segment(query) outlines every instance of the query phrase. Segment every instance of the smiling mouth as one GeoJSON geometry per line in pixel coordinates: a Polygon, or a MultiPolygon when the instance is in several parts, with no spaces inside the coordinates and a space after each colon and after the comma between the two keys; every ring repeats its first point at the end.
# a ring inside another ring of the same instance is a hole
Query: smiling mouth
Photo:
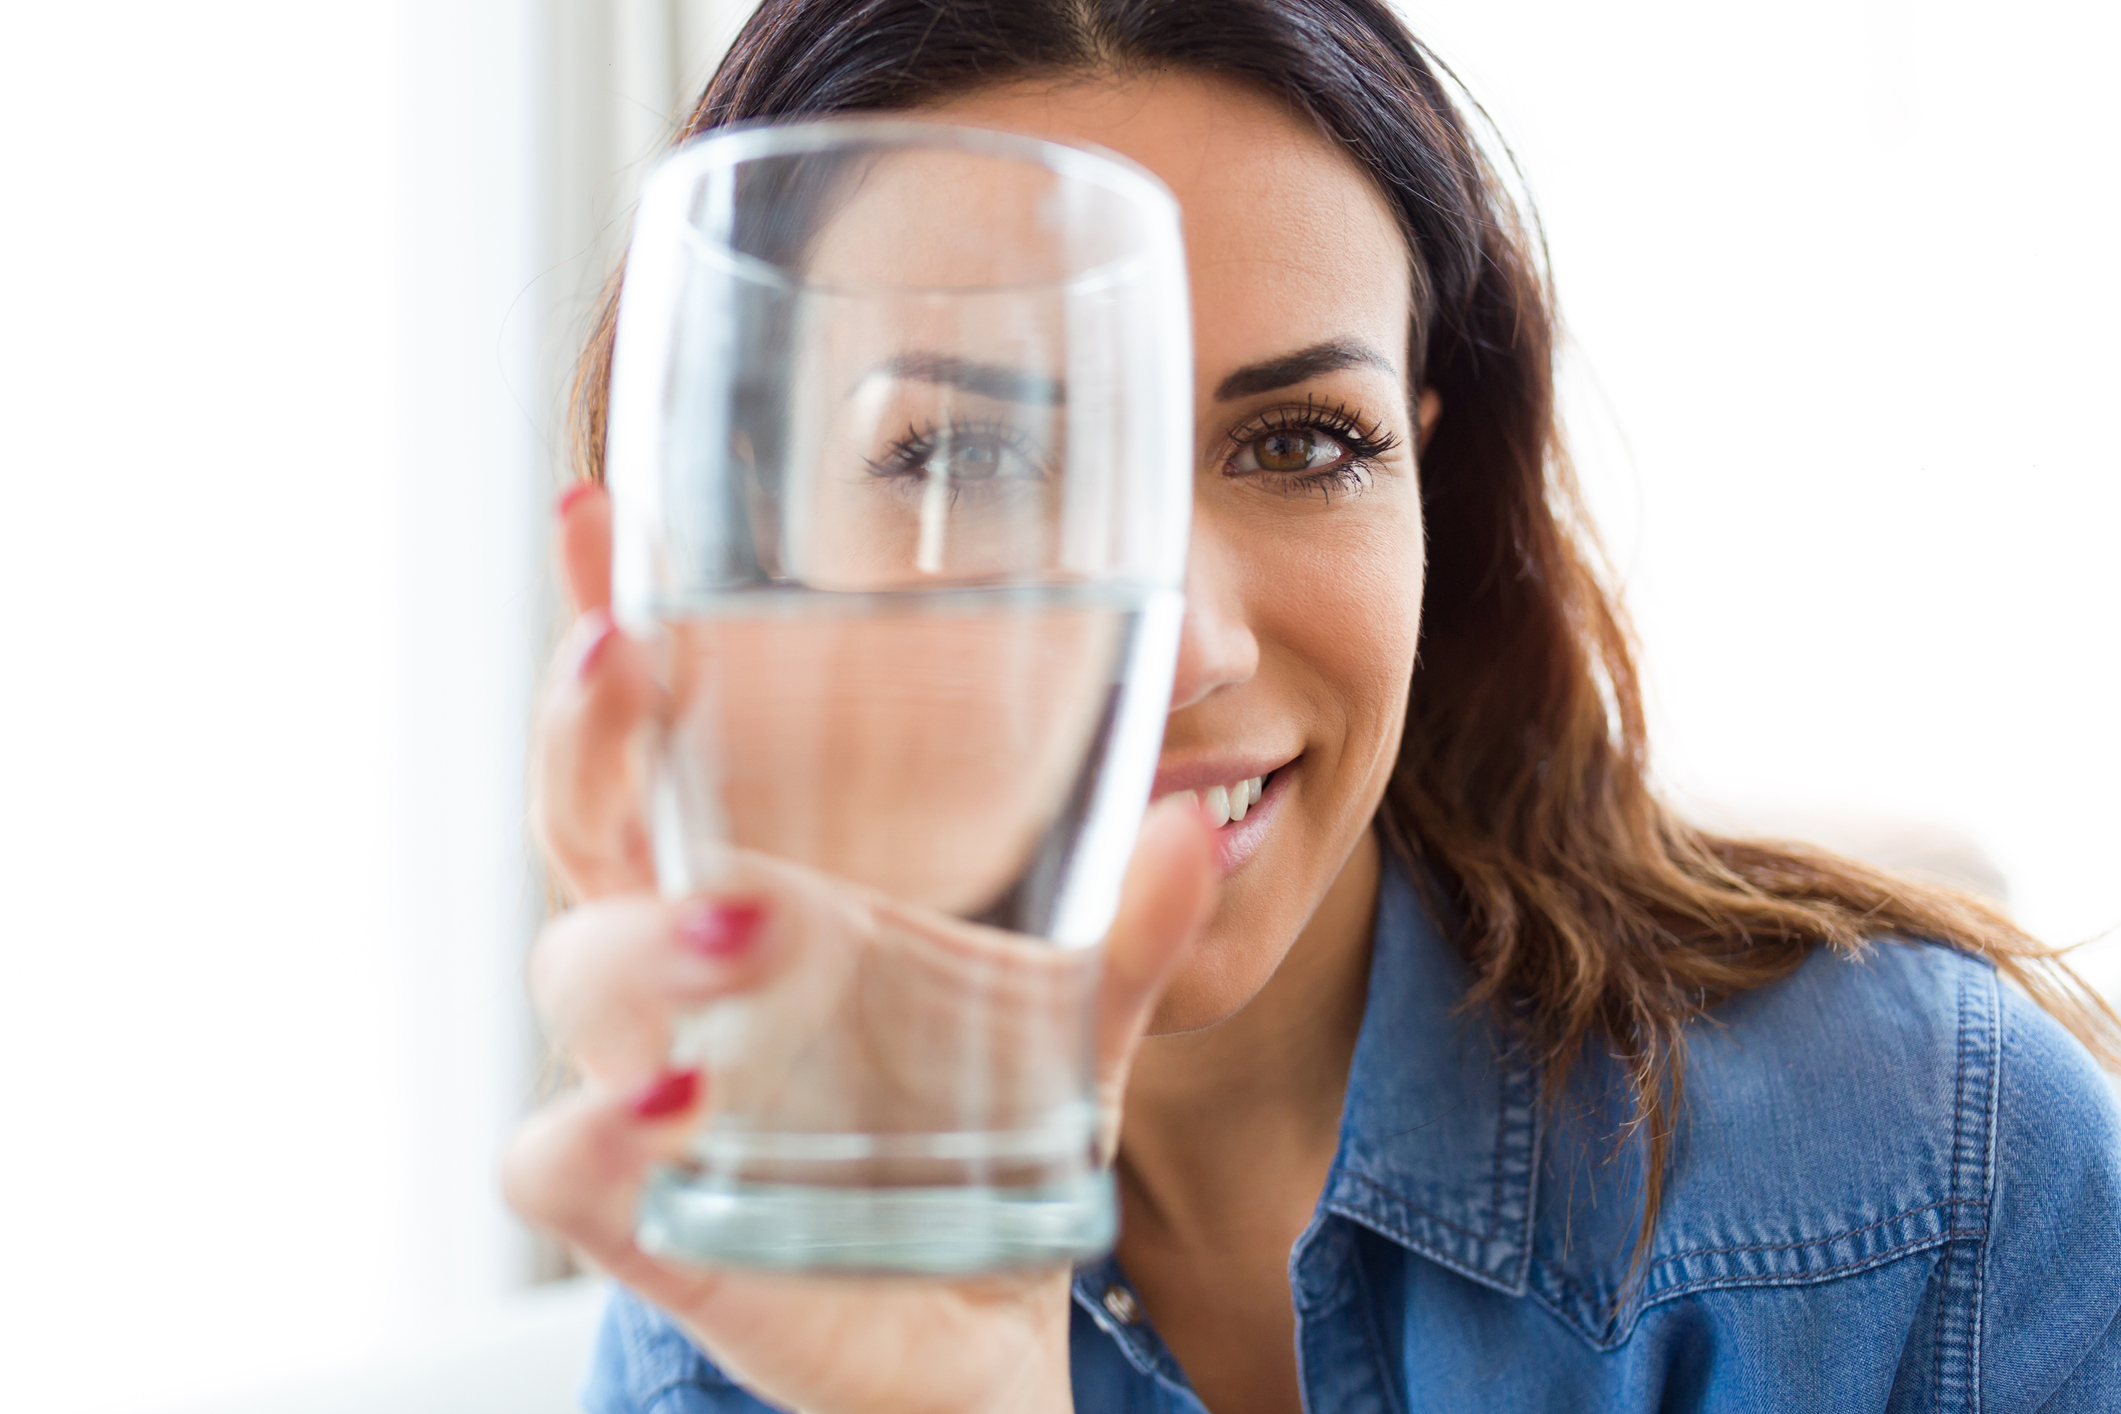
{"type": "Polygon", "coordinates": [[[1204,791],[1186,790],[1174,792],[1164,799],[1184,798],[1201,810],[1211,825],[1216,828],[1243,820],[1250,808],[1261,799],[1267,782],[1276,773],[1270,772],[1263,776],[1251,777],[1224,785],[1211,786],[1204,791]]]}

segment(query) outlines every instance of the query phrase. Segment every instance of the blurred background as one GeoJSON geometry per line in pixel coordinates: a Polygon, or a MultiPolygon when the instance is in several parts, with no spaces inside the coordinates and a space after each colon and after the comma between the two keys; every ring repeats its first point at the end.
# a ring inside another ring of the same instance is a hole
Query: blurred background
{"type": "MultiPolygon", "coordinates": [[[[543,537],[558,466],[559,391],[592,296],[621,244],[635,181],[749,7],[743,0],[426,0],[349,7],[207,1],[14,8],[0,46],[5,522],[0,584],[11,612],[0,712],[0,1213],[0,1406],[119,1414],[343,1407],[566,1409],[595,1298],[500,1207],[494,1157],[538,1084],[538,1044],[522,1003],[521,961],[544,898],[521,818],[529,694],[556,627],[543,537]]],[[[2061,0],[1789,0],[1781,4],[1408,0],[1408,12],[1506,134],[1543,216],[1571,336],[1565,392],[1582,474],[1647,649],[1662,779],[1703,814],[1988,878],[2026,927],[2063,942],[2121,926],[2121,456],[2111,424],[2120,369],[2112,54],[2121,10],[2061,0]]],[[[2080,954],[2109,994],[2121,987],[2121,939],[2080,954]]]]}

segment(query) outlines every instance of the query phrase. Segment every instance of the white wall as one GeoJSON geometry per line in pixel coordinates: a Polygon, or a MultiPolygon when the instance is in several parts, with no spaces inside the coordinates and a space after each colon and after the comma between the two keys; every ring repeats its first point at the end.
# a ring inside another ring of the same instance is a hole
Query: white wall
{"type": "MultiPolygon", "coordinates": [[[[2121,133],[2107,61],[2121,35],[2121,10],[2067,0],[1979,6],[1958,0],[1797,0],[1776,6],[1546,0],[1406,0],[1416,26],[1482,99],[1519,156],[1546,224],[1573,347],[1566,392],[1589,490],[1625,579],[1653,679],[1658,763],[1673,787],[1767,817],[1908,815],[1964,831],[2004,867],[2020,920],[2050,940],[2075,941],[2121,925],[2121,460],[2111,423],[2121,365],[2115,156],[2121,133]]],[[[2121,936],[2085,956],[2109,987],[2121,982],[2121,936]]]]}
{"type": "Polygon", "coordinates": [[[496,1154],[538,1075],[519,973],[541,903],[521,802],[529,692],[552,627],[544,548],[560,382],[583,312],[623,232],[632,178],[667,133],[672,95],[705,71],[733,16],[713,0],[441,0],[334,8],[220,0],[174,8],[136,3],[15,8],[0,25],[0,120],[10,200],[0,230],[5,511],[0,597],[10,608],[0,719],[0,1106],[10,1135],[0,1181],[10,1240],[0,1276],[0,1406],[47,1409],[159,1410],[341,1367],[439,1328],[471,1329],[537,1270],[539,1251],[498,1201],[496,1154]]]}
{"type": "Polygon", "coordinates": [[[1,1081],[8,1138],[0,1188],[10,1239],[0,1271],[0,1338],[15,1408],[83,1408],[212,1375],[240,1357],[270,1368],[379,1323],[406,1279],[411,1148],[398,1115],[407,1093],[399,841],[402,689],[396,602],[405,557],[398,350],[403,337],[398,31],[388,9],[229,4],[17,7],[0,42],[0,130],[9,134],[0,384],[5,427],[7,663],[0,719],[1,1081]]]}
{"type": "MultiPolygon", "coordinates": [[[[0,1278],[0,1402],[31,1409],[146,1409],[338,1364],[489,1304],[530,1270],[534,1252],[494,1197],[492,1157],[532,1072],[516,970],[537,902],[519,811],[525,700],[549,609],[542,574],[554,379],[670,96],[695,87],[731,16],[697,0],[437,0],[376,6],[130,4],[16,7],[0,31],[0,121],[10,202],[0,233],[4,669],[0,669],[0,1201],[10,1227],[0,1278]]],[[[1516,142],[1545,211],[1579,351],[1570,387],[1588,467],[1650,649],[1667,774],[1695,794],[1919,813],[1973,832],[2008,867],[2025,920],[2059,938],[2121,922],[2117,456],[2104,420],[2117,370],[2109,7],[1565,4],[1457,0],[1416,10],[1516,142]]]]}

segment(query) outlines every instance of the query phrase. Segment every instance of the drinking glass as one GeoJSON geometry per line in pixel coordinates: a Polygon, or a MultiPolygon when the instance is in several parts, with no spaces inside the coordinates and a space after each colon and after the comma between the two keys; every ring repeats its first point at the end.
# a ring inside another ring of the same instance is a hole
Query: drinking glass
{"type": "Polygon", "coordinates": [[[842,120],[733,130],[688,144],[653,173],[640,202],[620,304],[607,427],[616,617],[655,651],[668,705],[649,749],[650,813],[660,887],[768,899],[764,984],[682,1020],[673,1060],[707,1070],[704,1118],[681,1161],[653,1174],[638,1211],[640,1241],[652,1251],[720,1265],[955,1273],[1078,1260],[1110,1245],[1116,1218],[1092,1076],[1099,955],[1154,773],[1176,654],[1193,472],[1190,327],[1177,207],[1160,182],[1120,157],[1026,137],[920,121],[842,120]]]}

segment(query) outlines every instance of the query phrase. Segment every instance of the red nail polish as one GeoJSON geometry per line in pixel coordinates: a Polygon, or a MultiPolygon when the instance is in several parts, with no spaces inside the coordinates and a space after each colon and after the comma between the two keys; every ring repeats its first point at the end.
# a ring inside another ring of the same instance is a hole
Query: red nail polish
{"type": "Polygon", "coordinates": [[[704,902],[691,905],[680,914],[676,924],[676,934],[682,945],[694,952],[711,958],[730,959],[748,950],[756,939],[766,917],[765,905],[757,902],[704,902]]]}
{"type": "Polygon", "coordinates": [[[590,673],[606,646],[618,632],[616,626],[607,610],[593,609],[584,613],[578,621],[575,631],[582,643],[576,658],[573,671],[577,679],[583,679],[590,673]]]}
{"type": "Polygon", "coordinates": [[[634,1116],[645,1121],[668,1117],[689,1110],[696,1102],[700,1088],[701,1074],[696,1068],[665,1073],[642,1088],[633,1099],[631,1106],[634,1116]]]}
{"type": "Polygon", "coordinates": [[[555,501],[554,513],[557,518],[564,519],[575,504],[585,496],[602,488],[600,482],[588,480],[579,480],[564,490],[555,501]]]}

